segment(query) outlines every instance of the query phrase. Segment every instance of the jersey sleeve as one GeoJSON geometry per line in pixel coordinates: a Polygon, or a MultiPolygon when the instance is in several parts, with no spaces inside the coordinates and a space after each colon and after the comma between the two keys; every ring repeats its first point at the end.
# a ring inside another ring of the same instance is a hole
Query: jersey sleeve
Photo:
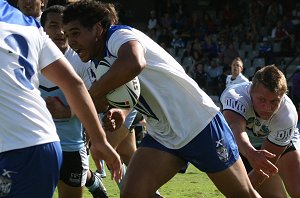
{"type": "Polygon", "coordinates": [[[295,135],[298,129],[297,128],[297,123],[298,119],[297,118],[297,114],[296,110],[294,106],[290,100],[286,98],[284,98],[282,104],[283,102],[282,106],[275,115],[272,119],[270,125],[270,132],[268,136],[268,140],[275,144],[279,146],[284,146],[288,145],[295,135]]]}
{"type": "Polygon", "coordinates": [[[59,49],[47,35],[43,31],[42,36],[43,42],[41,52],[40,50],[39,63],[39,69],[41,70],[46,67],[46,66],[63,57],[65,56],[63,54],[59,49]]]}
{"type": "Polygon", "coordinates": [[[225,110],[230,110],[235,112],[239,114],[245,118],[246,120],[246,112],[248,105],[248,103],[245,96],[242,95],[242,93],[238,93],[236,89],[234,88],[235,86],[227,88],[226,88],[222,94],[220,100],[222,105],[222,109],[225,110]]]}
{"type": "Polygon", "coordinates": [[[138,40],[136,36],[134,34],[132,30],[126,29],[119,29],[113,33],[109,39],[108,45],[107,46],[108,50],[112,55],[117,57],[117,55],[118,51],[121,46],[122,45],[127,42],[133,40],[138,40]]]}

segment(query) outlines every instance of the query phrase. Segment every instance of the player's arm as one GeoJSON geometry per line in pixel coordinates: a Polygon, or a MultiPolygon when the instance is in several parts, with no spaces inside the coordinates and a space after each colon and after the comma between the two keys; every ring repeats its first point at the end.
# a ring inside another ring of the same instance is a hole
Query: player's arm
{"type": "Polygon", "coordinates": [[[269,177],[269,175],[277,172],[278,170],[276,166],[268,160],[276,156],[275,155],[266,150],[256,150],[252,145],[247,134],[246,129],[246,121],[242,116],[235,112],[230,110],[224,110],[223,113],[225,118],[234,134],[235,138],[237,142],[240,153],[246,157],[254,170],[263,178],[269,177]]]}
{"type": "Polygon", "coordinates": [[[70,64],[64,57],[55,61],[43,69],[42,70],[42,74],[46,76],[50,80],[57,85],[58,85],[63,92],[71,108],[83,124],[86,129],[91,141],[93,146],[91,147],[92,156],[98,168],[102,168],[101,167],[98,160],[104,159],[110,167],[112,171],[112,176],[116,176],[117,179],[120,179],[121,175],[121,168],[120,157],[116,152],[109,144],[106,139],[104,131],[99,121],[98,115],[95,108],[92,100],[81,78],[77,75],[75,71],[70,64]]]}
{"type": "Polygon", "coordinates": [[[232,131],[233,132],[238,145],[239,151],[240,153],[246,157],[247,157],[249,153],[255,150],[255,149],[250,142],[249,138],[246,131],[246,122],[244,118],[242,116],[235,112],[231,110],[224,110],[223,113],[224,116],[232,131]]]}
{"type": "MultiPolygon", "coordinates": [[[[269,152],[275,155],[274,157],[268,158],[268,161],[274,165],[277,165],[277,163],[281,155],[284,151],[286,148],[286,146],[278,146],[266,139],[261,148],[261,150],[264,150],[269,152]]],[[[268,176],[262,174],[261,171],[253,170],[249,173],[249,177],[254,187],[255,188],[259,187],[265,180],[269,178],[269,176],[276,173],[274,169],[268,169],[268,167],[263,168],[263,172],[267,174],[268,176]]]]}
{"type": "Polygon", "coordinates": [[[144,55],[144,50],[140,43],[137,41],[132,40],[127,42],[122,45],[118,51],[118,57],[112,65],[110,69],[98,80],[94,82],[90,89],[90,93],[93,99],[96,100],[104,96],[112,90],[128,82],[138,75],[142,70],[145,67],[146,63],[144,55]]]}

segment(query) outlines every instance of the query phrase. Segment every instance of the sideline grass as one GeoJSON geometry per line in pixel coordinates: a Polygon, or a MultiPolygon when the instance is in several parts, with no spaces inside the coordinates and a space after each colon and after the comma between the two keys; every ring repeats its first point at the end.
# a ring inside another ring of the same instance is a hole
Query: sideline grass
{"type": "MultiPolygon", "coordinates": [[[[184,174],[179,173],[166,184],[159,189],[159,192],[166,198],[223,198],[224,196],[219,192],[205,173],[201,172],[193,166],[191,164],[188,168],[186,173],[184,174]]],[[[110,175],[107,170],[107,178],[103,179],[104,184],[107,189],[110,198],[119,198],[119,190],[115,182],[110,179],[110,175]]],[[[92,198],[92,195],[85,188],[84,198],[92,198]]],[[[92,160],[90,162],[92,171],[96,169],[92,160]]],[[[58,198],[56,191],[54,198],[58,198]]]]}

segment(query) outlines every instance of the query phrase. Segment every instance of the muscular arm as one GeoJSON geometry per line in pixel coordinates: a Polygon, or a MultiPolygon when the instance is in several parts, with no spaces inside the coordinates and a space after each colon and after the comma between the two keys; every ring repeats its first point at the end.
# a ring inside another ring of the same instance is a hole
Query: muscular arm
{"type": "Polygon", "coordinates": [[[236,140],[238,145],[239,151],[240,153],[246,157],[248,156],[249,152],[254,151],[255,149],[250,142],[249,138],[246,132],[246,122],[244,118],[240,115],[239,114],[229,110],[224,110],[223,113],[225,118],[234,134],[236,140]]]}
{"type": "Polygon", "coordinates": [[[254,187],[258,187],[265,179],[269,177],[269,175],[277,173],[278,169],[274,164],[279,159],[271,152],[275,152],[275,154],[279,154],[273,147],[276,145],[269,145],[273,143],[269,143],[267,139],[260,150],[256,150],[252,145],[246,132],[246,122],[244,118],[240,115],[232,111],[228,110],[224,110],[223,113],[225,118],[234,134],[236,140],[239,148],[240,153],[245,156],[248,160],[253,169],[250,173],[249,177],[254,187]]]}
{"type": "Polygon", "coordinates": [[[93,99],[95,100],[104,96],[110,91],[128,82],[140,73],[145,66],[146,62],[144,57],[144,53],[143,49],[141,45],[138,41],[130,41],[123,44],[120,48],[118,52],[118,57],[112,65],[108,72],[103,75],[100,79],[93,83],[89,91],[93,99]]]}
{"type": "Polygon", "coordinates": [[[50,80],[57,85],[58,85],[63,92],[71,108],[83,124],[86,129],[89,136],[91,138],[92,146],[91,150],[93,158],[98,168],[102,168],[99,162],[100,159],[104,159],[113,170],[113,174],[118,180],[121,176],[121,166],[120,159],[118,155],[115,151],[109,144],[106,139],[104,131],[99,121],[97,113],[92,100],[82,80],[76,73],[70,64],[65,58],[60,58],[62,59],[57,60],[46,67],[42,70],[42,74],[46,76],[50,80]]]}

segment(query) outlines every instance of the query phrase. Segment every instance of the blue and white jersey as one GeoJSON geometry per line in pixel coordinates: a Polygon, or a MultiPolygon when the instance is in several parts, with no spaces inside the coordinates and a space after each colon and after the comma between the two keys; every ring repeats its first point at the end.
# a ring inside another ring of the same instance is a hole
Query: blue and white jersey
{"type": "Polygon", "coordinates": [[[228,75],[226,79],[226,87],[228,87],[235,84],[239,84],[245,82],[249,82],[249,81],[241,72],[233,81],[232,76],[233,75],[228,75]]]}
{"type": "Polygon", "coordinates": [[[51,63],[64,56],[60,51],[44,32],[38,23],[31,18],[25,16],[17,9],[9,5],[6,1],[0,0],[0,93],[0,118],[1,122],[0,127],[0,152],[23,148],[59,140],[52,118],[40,93],[37,88],[38,84],[38,72],[51,63]]]}
{"type": "Polygon", "coordinates": [[[107,43],[107,55],[113,56],[117,57],[118,50],[122,44],[131,40],[136,40],[141,43],[144,49],[144,53],[147,65],[139,75],[141,90],[139,101],[135,108],[145,116],[147,123],[147,131],[152,137],[165,146],[172,149],[177,149],[183,147],[188,143],[203,130],[217,113],[219,109],[205,92],[201,90],[195,81],[187,75],[181,65],[168,53],[156,43],[143,33],[136,29],[126,26],[113,26],[109,28],[107,43]]]}
{"type": "MultiPolygon", "coordinates": [[[[62,150],[69,152],[77,151],[85,146],[84,137],[82,130],[82,125],[79,119],[75,115],[74,117],[63,119],[54,119],[55,125],[56,125],[56,129],[61,141],[62,150]]],[[[77,53],[69,47],[64,54],[67,59],[71,64],[76,72],[81,78],[84,82],[88,89],[91,85],[92,81],[92,77],[88,71],[92,63],[91,61],[86,63],[82,62],[79,57],[77,53]]],[[[41,92],[42,97],[45,98],[49,96],[57,98],[64,106],[68,106],[67,101],[61,89],[56,85],[44,77],[45,76],[39,75],[40,85],[39,87],[41,92]]]]}
{"type": "Polygon", "coordinates": [[[250,90],[253,83],[249,82],[230,86],[229,88],[225,89],[220,98],[224,110],[230,110],[235,112],[239,114],[246,119],[246,131],[249,137],[251,144],[255,147],[260,147],[266,138],[273,143],[279,146],[285,146],[289,144],[291,140],[292,140],[296,148],[300,150],[300,145],[299,132],[297,128],[297,124],[298,118],[296,109],[289,97],[286,95],[284,95],[277,111],[273,114],[269,120],[264,120],[257,116],[253,108],[252,101],[250,95],[250,90]]]}

